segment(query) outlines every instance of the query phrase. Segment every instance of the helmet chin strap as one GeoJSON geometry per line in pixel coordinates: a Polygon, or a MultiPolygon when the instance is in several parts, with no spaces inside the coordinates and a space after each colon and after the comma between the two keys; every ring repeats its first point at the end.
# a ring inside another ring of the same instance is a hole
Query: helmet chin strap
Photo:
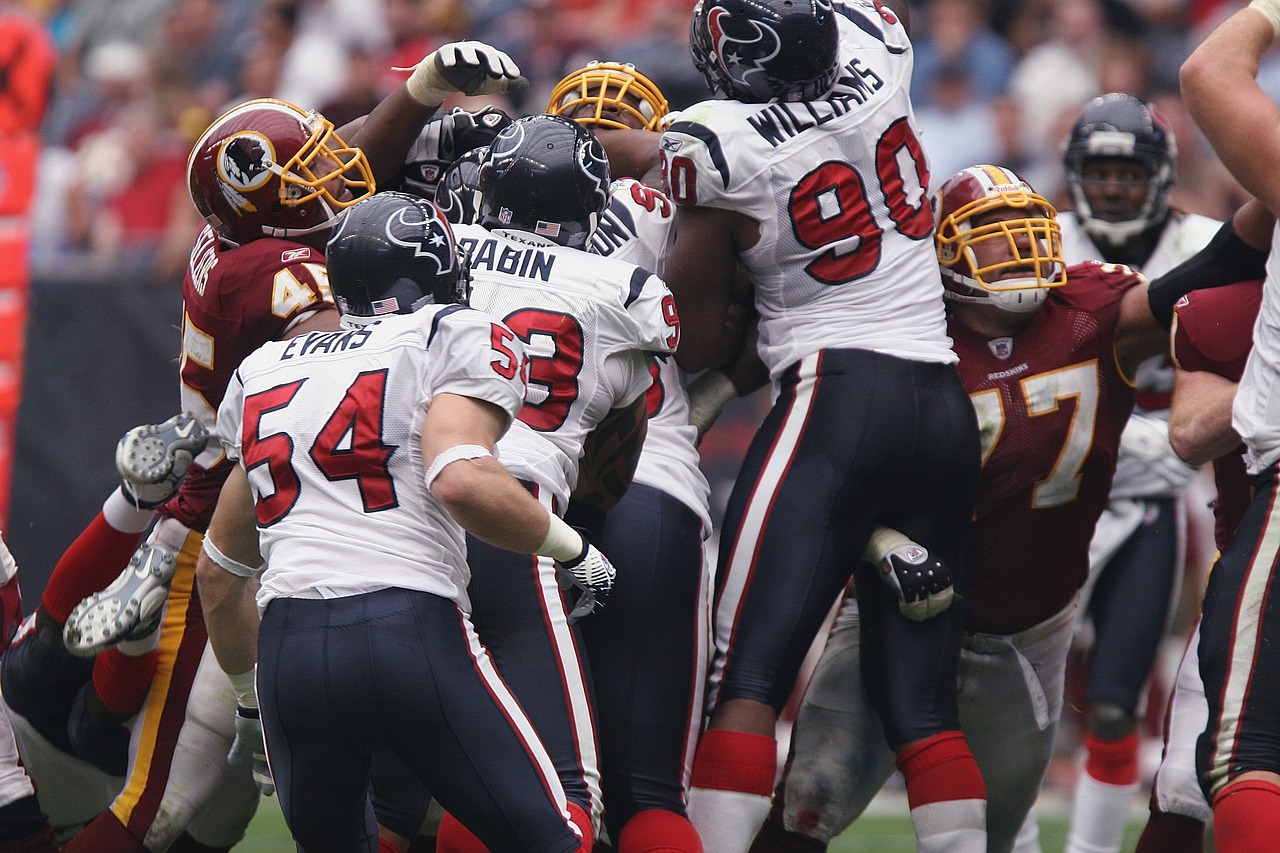
{"type": "MultiPolygon", "coordinates": [[[[975,279],[951,271],[942,273],[953,282],[968,288],[970,293],[961,293],[950,289],[944,290],[944,297],[951,301],[992,306],[1012,314],[1026,314],[1037,310],[1050,288],[1035,285],[999,290],[986,289],[975,279]]],[[[1025,281],[1034,281],[1034,279],[1021,279],[1025,281]]],[[[1006,281],[1019,281],[1017,278],[1006,281]]]]}
{"type": "Polygon", "coordinates": [[[261,229],[265,235],[278,238],[290,238],[308,235],[331,228],[334,224],[338,215],[322,196],[316,200],[323,206],[328,215],[326,219],[312,226],[305,228],[280,228],[264,225],[261,229]]]}

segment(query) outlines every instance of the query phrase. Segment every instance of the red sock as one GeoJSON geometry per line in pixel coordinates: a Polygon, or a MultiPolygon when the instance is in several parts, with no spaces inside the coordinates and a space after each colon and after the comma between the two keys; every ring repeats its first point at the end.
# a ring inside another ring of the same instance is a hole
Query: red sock
{"type": "Polygon", "coordinates": [[[378,853],[401,853],[399,847],[387,838],[379,836],[378,841],[378,853]]]}
{"type": "Polygon", "coordinates": [[[113,853],[149,853],[143,844],[133,836],[112,812],[107,811],[100,814],[81,831],[68,841],[62,848],[63,853],[102,853],[107,850],[113,853]]]}
{"type": "Polygon", "coordinates": [[[693,787],[741,792],[769,796],[773,794],[777,765],[777,743],[776,738],[725,729],[710,729],[704,733],[696,751],[691,783],[693,787]]]}
{"type": "Polygon", "coordinates": [[[125,533],[110,527],[100,511],[90,524],[65,551],[55,567],[44,589],[41,605],[50,617],[63,624],[72,610],[84,598],[106,587],[124,570],[143,537],[143,533],[125,533]]]}
{"type": "Polygon", "coordinates": [[[1230,783],[1213,800],[1214,837],[1217,853],[1262,853],[1275,850],[1276,839],[1280,837],[1280,787],[1270,782],[1259,779],[1252,779],[1241,782],[1230,783]]]}
{"type": "Polygon", "coordinates": [[[154,650],[140,656],[128,656],[114,647],[104,650],[95,657],[92,673],[94,688],[104,708],[114,714],[132,715],[141,709],[149,690],[158,663],[158,651],[154,650]]]}
{"type": "Polygon", "coordinates": [[[1157,811],[1152,811],[1135,848],[1134,853],[1203,853],[1205,829],[1204,824],[1193,818],[1182,815],[1157,811]]]}
{"type": "Polygon", "coordinates": [[[638,812],[623,826],[616,843],[617,853],[702,853],[701,840],[696,830],[685,816],[666,810],[652,809],[638,812]]]}
{"type": "Polygon", "coordinates": [[[1085,771],[1094,779],[1107,784],[1120,786],[1131,785],[1138,781],[1138,761],[1139,739],[1136,732],[1116,740],[1103,740],[1091,734],[1087,734],[1084,739],[1084,746],[1087,752],[1085,771]]]}
{"type": "Polygon", "coordinates": [[[489,853],[486,845],[450,813],[445,813],[437,830],[436,837],[436,853],[489,853]]]}
{"type": "Polygon", "coordinates": [[[567,807],[572,823],[577,827],[581,835],[582,842],[579,849],[579,853],[590,853],[594,844],[594,833],[591,820],[584,808],[572,801],[568,801],[567,807]]]}
{"type": "Polygon", "coordinates": [[[911,809],[937,802],[964,800],[986,799],[985,784],[974,758],[961,732],[952,730],[933,736],[904,749],[898,756],[896,763],[906,782],[909,804],[911,809]]]}

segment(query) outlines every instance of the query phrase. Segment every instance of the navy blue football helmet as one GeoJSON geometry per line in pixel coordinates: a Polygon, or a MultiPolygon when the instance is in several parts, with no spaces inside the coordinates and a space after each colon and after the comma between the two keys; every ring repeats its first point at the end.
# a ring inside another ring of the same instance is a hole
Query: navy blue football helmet
{"type": "Polygon", "coordinates": [[[560,245],[584,249],[609,203],[610,173],[606,152],[593,134],[574,121],[559,116],[535,115],[517,120],[495,137],[479,172],[480,196],[479,223],[488,229],[507,229],[531,233],[560,245]]]}
{"type": "Polygon", "coordinates": [[[376,194],[342,212],[325,249],[331,290],[345,321],[356,324],[371,322],[391,314],[409,314],[429,304],[468,303],[471,279],[465,252],[458,246],[447,219],[434,203],[407,193],[389,191],[376,194]]]}
{"type": "Polygon", "coordinates": [[[718,91],[733,99],[748,103],[790,102],[815,100],[831,89],[838,75],[838,23],[830,0],[699,0],[694,9],[690,32],[690,47],[694,62],[713,92],[718,91]]]}
{"type": "Polygon", "coordinates": [[[481,165],[489,150],[489,146],[482,146],[470,150],[460,156],[445,170],[435,189],[435,202],[451,224],[477,224],[480,204],[479,173],[481,165]]]}
{"type": "Polygon", "coordinates": [[[1176,140],[1171,126],[1154,108],[1130,94],[1110,93],[1089,101],[1077,119],[1065,143],[1064,154],[1065,176],[1073,207],[1088,233],[1095,239],[1118,245],[1146,230],[1162,226],[1169,213],[1171,191],[1175,177],[1176,140]],[[1134,161],[1146,174],[1142,181],[1145,191],[1130,208],[1122,212],[1104,212],[1096,209],[1089,196],[1090,183],[1083,174],[1089,161],[1106,159],[1134,161]]]}

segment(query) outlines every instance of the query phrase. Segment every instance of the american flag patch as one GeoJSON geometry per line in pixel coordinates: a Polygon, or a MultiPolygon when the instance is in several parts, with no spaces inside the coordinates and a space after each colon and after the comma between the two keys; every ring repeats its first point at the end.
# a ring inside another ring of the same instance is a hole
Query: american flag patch
{"type": "Polygon", "coordinates": [[[548,222],[539,220],[535,225],[534,232],[536,234],[553,238],[559,236],[562,226],[558,223],[548,222]]]}
{"type": "Polygon", "coordinates": [[[371,301],[372,314],[376,316],[384,314],[395,313],[398,311],[398,301],[396,297],[390,297],[383,299],[371,301]]]}

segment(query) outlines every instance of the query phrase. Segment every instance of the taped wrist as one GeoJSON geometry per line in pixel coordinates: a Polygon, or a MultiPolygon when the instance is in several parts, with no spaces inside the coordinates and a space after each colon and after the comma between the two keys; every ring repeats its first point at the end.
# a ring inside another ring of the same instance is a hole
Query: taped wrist
{"type": "Polygon", "coordinates": [[[237,699],[237,704],[241,707],[249,709],[258,709],[258,704],[256,693],[256,666],[252,669],[243,673],[227,675],[237,699]]]}
{"type": "Polygon", "coordinates": [[[1248,6],[1260,12],[1269,20],[1276,34],[1280,36],[1280,0],[1252,0],[1248,6]]]}
{"type": "Polygon", "coordinates": [[[1148,291],[1148,303],[1154,317],[1166,327],[1171,325],[1175,304],[1185,295],[1195,290],[1214,288],[1242,281],[1263,278],[1266,273],[1266,262],[1269,252],[1252,247],[1237,236],[1230,219],[1222,226],[1205,248],[1189,259],[1151,282],[1148,291]]]}
{"type": "Polygon", "coordinates": [[[466,445],[458,445],[448,448],[437,455],[425,473],[424,480],[426,486],[429,491],[433,483],[446,466],[453,462],[493,456],[492,452],[484,446],[470,444],[466,445]]]}
{"type": "Polygon", "coordinates": [[[584,556],[588,546],[582,535],[553,513],[549,512],[549,528],[544,540],[533,553],[540,556],[545,556],[561,563],[570,563],[584,556]]]}
{"type": "Polygon", "coordinates": [[[261,570],[261,566],[255,567],[249,566],[233,559],[224,554],[216,545],[206,533],[202,542],[202,550],[209,558],[213,562],[224,570],[238,577],[247,578],[256,576],[261,570]]]}

